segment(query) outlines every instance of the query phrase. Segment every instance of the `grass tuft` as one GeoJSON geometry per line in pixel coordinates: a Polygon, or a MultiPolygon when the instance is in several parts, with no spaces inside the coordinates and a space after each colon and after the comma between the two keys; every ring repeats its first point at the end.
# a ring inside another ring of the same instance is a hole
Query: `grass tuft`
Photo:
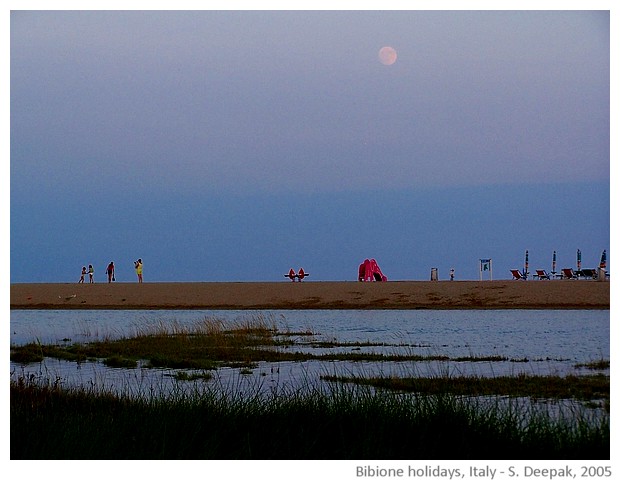
{"type": "Polygon", "coordinates": [[[103,360],[103,364],[108,367],[117,368],[137,368],[137,361],[135,360],[121,357],[121,356],[114,355],[103,360]]]}
{"type": "Polygon", "coordinates": [[[584,368],[592,370],[606,370],[610,369],[610,360],[602,359],[597,360],[583,364],[579,364],[575,365],[575,368],[584,368]]]}

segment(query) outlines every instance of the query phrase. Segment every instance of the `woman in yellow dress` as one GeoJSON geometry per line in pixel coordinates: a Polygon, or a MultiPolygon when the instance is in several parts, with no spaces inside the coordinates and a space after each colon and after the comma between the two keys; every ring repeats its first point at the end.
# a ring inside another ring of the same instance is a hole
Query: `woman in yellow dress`
{"type": "Polygon", "coordinates": [[[136,272],[138,279],[138,283],[142,283],[142,275],[143,267],[142,260],[140,259],[138,259],[134,264],[136,272]]]}

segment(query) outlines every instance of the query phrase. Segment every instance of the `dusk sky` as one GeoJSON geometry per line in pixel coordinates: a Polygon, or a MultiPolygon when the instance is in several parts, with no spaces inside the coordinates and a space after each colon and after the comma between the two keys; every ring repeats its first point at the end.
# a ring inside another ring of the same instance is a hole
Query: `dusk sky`
{"type": "Polygon", "coordinates": [[[597,267],[603,250],[610,256],[610,13],[601,11],[26,11],[10,13],[10,282],[77,282],[82,265],[94,264],[97,282],[103,282],[105,265],[115,261],[118,281],[135,281],[133,260],[144,260],[144,281],[283,281],[290,267],[311,272],[308,281],[356,280],[358,264],[374,257],[390,280],[427,280],[434,266],[444,281],[453,267],[456,279],[478,279],[479,258],[493,258],[493,279],[510,278],[510,269],[523,267],[525,249],[529,251],[530,269],[551,269],[552,252],[557,250],[558,268],[576,267],[576,249],[582,251],[583,267],[597,267]],[[388,45],[396,51],[395,62],[380,61],[379,50],[388,45]]]}

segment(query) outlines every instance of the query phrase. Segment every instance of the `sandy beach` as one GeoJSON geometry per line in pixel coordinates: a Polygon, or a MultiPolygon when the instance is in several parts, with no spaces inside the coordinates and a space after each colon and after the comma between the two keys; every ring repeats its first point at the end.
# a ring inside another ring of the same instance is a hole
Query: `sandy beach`
{"type": "Polygon", "coordinates": [[[495,281],[446,281],[334,282],[272,282],[128,283],[69,284],[65,283],[11,284],[10,309],[469,309],[610,309],[610,283],[585,280],[521,281],[499,280],[495,281]]]}

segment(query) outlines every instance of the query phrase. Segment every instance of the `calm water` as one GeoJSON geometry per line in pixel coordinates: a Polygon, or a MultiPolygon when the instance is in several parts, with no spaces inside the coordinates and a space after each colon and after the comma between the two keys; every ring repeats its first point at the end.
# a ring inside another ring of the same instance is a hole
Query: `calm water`
{"type": "MultiPolygon", "coordinates": [[[[510,375],[524,372],[534,374],[588,374],[593,372],[575,365],[610,358],[610,310],[473,310],[357,311],[353,310],[227,311],[146,311],[93,310],[89,311],[12,310],[11,315],[11,345],[19,345],[34,341],[45,343],[82,342],[129,335],[148,326],[171,323],[189,324],[206,318],[219,318],[229,322],[262,317],[282,330],[314,332],[317,340],[337,340],[341,342],[383,342],[388,346],[363,348],[362,351],[427,355],[444,355],[452,358],[476,356],[501,356],[513,361],[369,362],[362,363],[313,361],[272,364],[263,363],[250,374],[244,374],[238,369],[219,369],[208,383],[230,389],[245,387],[276,390],[317,382],[321,374],[392,375],[510,375]]],[[[11,375],[32,374],[61,379],[68,384],[89,384],[126,390],[167,389],[173,381],[168,370],[140,368],[129,370],[107,368],[96,362],[76,363],[47,359],[44,363],[25,366],[11,364],[11,375]]],[[[341,347],[345,352],[353,347],[341,347]]],[[[313,347],[312,353],[321,353],[313,347]]]]}

